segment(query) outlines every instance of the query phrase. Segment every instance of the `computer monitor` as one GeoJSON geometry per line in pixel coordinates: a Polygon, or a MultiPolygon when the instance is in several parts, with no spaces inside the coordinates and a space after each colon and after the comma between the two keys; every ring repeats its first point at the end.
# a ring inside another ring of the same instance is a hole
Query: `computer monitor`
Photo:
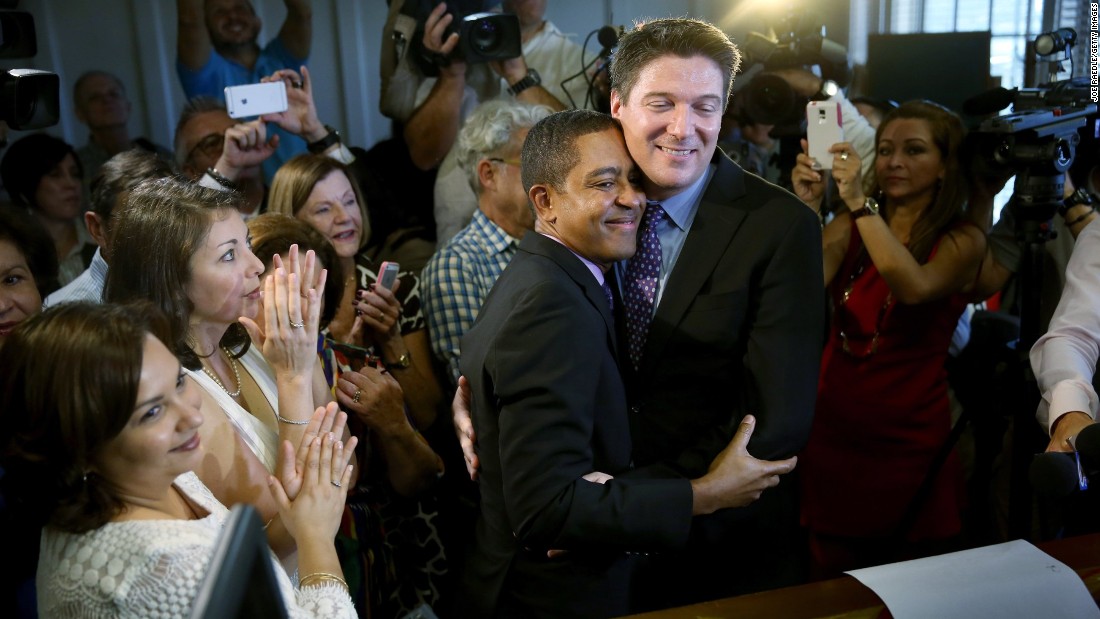
{"type": "Polygon", "coordinates": [[[257,509],[249,505],[239,504],[233,507],[216,546],[205,577],[199,589],[190,616],[193,619],[288,618],[276,576],[272,556],[257,509]]]}

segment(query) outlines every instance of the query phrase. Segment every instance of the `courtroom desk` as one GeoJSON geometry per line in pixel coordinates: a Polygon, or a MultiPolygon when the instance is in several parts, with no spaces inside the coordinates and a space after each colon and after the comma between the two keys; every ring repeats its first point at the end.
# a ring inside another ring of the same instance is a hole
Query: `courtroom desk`
{"type": "MultiPolygon", "coordinates": [[[[832,619],[884,619],[892,616],[876,594],[853,577],[845,575],[840,578],[648,613],[634,615],[629,619],[674,619],[729,618],[806,619],[824,617],[832,619]]],[[[1100,533],[1038,544],[1040,549],[1074,569],[1082,579],[1094,599],[1100,603],[1100,533]]]]}

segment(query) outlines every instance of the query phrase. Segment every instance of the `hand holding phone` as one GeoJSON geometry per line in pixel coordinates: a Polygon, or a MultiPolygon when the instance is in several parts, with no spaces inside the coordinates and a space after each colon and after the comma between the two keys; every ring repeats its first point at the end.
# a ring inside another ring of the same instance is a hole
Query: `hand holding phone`
{"type": "Polygon", "coordinates": [[[829,150],[834,144],[844,141],[840,107],[838,101],[811,101],[806,105],[808,155],[816,161],[815,169],[832,169],[833,155],[829,150]]]}
{"type": "Polygon", "coordinates": [[[235,119],[283,112],[288,109],[287,95],[285,82],[277,81],[226,87],[224,90],[227,110],[230,117],[235,119]]]}
{"type": "Polygon", "coordinates": [[[391,290],[396,280],[399,269],[399,263],[386,261],[381,264],[378,274],[378,286],[386,289],[391,290]]]}

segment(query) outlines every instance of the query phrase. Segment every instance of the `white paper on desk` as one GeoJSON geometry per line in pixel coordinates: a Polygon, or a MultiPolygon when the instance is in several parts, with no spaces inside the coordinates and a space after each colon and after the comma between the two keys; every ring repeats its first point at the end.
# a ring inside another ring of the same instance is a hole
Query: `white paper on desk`
{"type": "Polygon", "coordinates": [[[1016,541],[933,557],[846,572],[877,593],[895,619],[960,618],[1034,619],[1041,617],[1100,619],[1100,611],[1079,576],[1070,568],[1025,541],[1016,541]]]}

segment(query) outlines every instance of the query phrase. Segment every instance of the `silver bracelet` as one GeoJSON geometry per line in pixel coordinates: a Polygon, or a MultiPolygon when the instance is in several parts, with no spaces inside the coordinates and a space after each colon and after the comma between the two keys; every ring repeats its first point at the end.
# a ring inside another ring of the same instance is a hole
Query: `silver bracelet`
{"type": "Polygon", "coordinates": [[[285,423],[293,425],[306,425],[311,421],[309,420],[297,421],[282,417],[276,410],[275,415],[279,422],[285,423]]]}

